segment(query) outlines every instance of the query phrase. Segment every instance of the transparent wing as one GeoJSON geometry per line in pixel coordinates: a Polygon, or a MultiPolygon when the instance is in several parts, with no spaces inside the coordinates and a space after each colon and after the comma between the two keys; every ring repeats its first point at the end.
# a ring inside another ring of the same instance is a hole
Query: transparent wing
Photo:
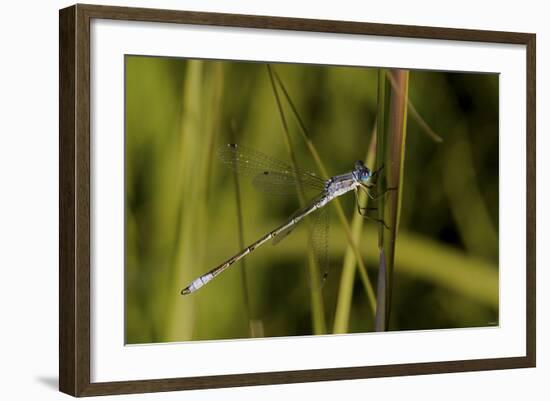
{"type": "MultiPolygon", "coordinates": [[[[323,190],[323,192],[313,199],[303,208],[299,209],[291,215],[288,219],[289,221],[300,215],[310,208],[310,205],[320,201],[324,196],[325,198],[326,194],[323,190]]],[[[293,225],[279,233],[272,241],[272,245],[277,245],[289,235],[301,223],[296,223],[298,224],[293,225]]],[[[311,216],[305,218],[309,220],[310,224],[313,224],[312,217],[311,216]]],[[[316,215],[321,212],[317,211],[312,214],[316,215]]]]}
{"type": "MultiPolygon", "coordinates": [[[[328,246],[329,236],[329,208],[325,207],[316,211],[304,219],[308,222],[307,229],[308,227],[308,239],[309,245],[313,251],[315,265],[312,269],[308,269],[309,274],[308,281],[311,288],[315,290],[320,290],[323,286],[328,276],[330,263],[329,262],[328,246]]],[[[298,223],[290,227],[286,230],[278,234],[272,241],[275,246],[288,236],[300,224],[298,223]]],[[[296,212],[288,219],[294,218],[302,213],[307,207],[296,212]]]]}
{"type": "Polygon", "coordinates": [[[283,162],[272,158],[260,152],[241,145],[229,144],[221,147],[218,151],[218,155],[221,161],[227,165],[240,175],[253,178],[253,183],[256,188],[264,192],[272,194],[287,194],[296,193],[297,185],[297,179],[304,188],[319,191],[323,191],[325,186],[325,181],[318,176],[310,172],[295,169],[283,162]]]}
{"type": "MultiPolygon", "coordinates": [[[[273,195],[284,195],[297,194],[296,177],[288,174],[270,170],[265,170],[253,177],[252,182],[254,187],[258,190],[265,193],[273,195]]],[[[312,190],[318,192],[323,189],[316,184],[306,183],[302,182],[304,190],[312,190]]]]}
{"type": "Polygon", "coordinates": [[[321,289],[324,285],[328,276],[330,263],[329,262],[328,244],[329,238],[329,208],[323,208],[314,214],[312,227],[311,227],[309,240],[315,256],[315,262],[316,266],[313,270],[316,277],[310,277],[310,285],[315,289],[321,289]]]}
{"type": "MultiPolygon", "coordinates": [[[[287,237],[290,233],[292,233],[295,228],[299,225],[299,223],[294,225],[293,225],[285,230],[284,230],[277,235],[277,236],[273,238],[272,243],[274,246],[278,244],[287,237]]],[[[289,220],[290,220],[302,213],[302,209],[297,210],[294,214],[290,216],[289,220]]]]}

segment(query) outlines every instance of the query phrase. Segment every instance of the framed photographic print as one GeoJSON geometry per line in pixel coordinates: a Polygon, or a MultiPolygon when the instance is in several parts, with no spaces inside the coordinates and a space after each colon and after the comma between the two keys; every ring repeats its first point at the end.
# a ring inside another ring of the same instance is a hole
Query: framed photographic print
{"type": "Polygon", "coordinates": [[[147,392],[528,367],[535,367],[535,38],[534,34],[85,5],[76,5],[60,11],[60,391],[76,396],[147,392]]]}

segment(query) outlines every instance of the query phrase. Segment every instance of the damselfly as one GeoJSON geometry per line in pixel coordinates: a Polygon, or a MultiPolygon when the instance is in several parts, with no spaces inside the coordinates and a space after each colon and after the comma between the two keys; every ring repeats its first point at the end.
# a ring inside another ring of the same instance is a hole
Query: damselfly
{"type": "Polygon", "coordinates": [[[318,194],[307,206],[297,211],[283,224],[263,236],[259,239],[213,269],[197,278],[181,291],[182,296],[196,291],[231,266],[270,240],[277,241],[286,236],[300,222],[307,216],[325,207],[330,201],[349,192],[354,190],[357,200],[357,210],[362,216],[372,218],[366,214],[366,209],[360,207],[358,195],[359,191],[363,191],[372,199],[376,198],[371,191],[375,184],[376,177],[382,168],[372,172],[361,160],[356,162],[353,170],[347,173],[334,176],[326,181],[314,174],[306,171],[295,169],[285,163],[269,157],[260,152],[235,144],[229,144],[218,151],[221,161],[230,166],[236,173],[253,177],[253,181],[256,186],[269,192],[280,193],[291,191],[296,191],[298,184],[304,187],[317,190],[318,194]]]}

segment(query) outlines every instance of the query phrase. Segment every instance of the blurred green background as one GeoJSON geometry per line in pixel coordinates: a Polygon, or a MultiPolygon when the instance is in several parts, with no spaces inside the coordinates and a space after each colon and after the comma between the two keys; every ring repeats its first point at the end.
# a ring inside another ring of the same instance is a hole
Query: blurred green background
{"type": "MultiPolygon", "coordinates": [[[[246,269],[238,263],[196,293],[183,297],[179,291],[197,277],[240,251],[235,178],[215,157],[218,146],[235,141],[284,161],[289,161],[280,115],[265,63],[125,56],[125,323],[127,344],[179,341],[303,335],[314,335],[307,270],[308,231],[301,226],[277,246],[265,245],[245,259],[246,269]]],[[[397,242],[390,330],[414,330],[498,325],[498,74],[486,74],[410,71],[409,98],[428,125],[445,140],[441,143],[433,141],[409,112],[401,220],[397,242]]],[[[377,100],[377,69],[367,68],[284,64],[274,64],[330,175],[351,171],[354,161],[365,157],[375,125],[377,100]]],[[[248,180],[240,179],[242,230],[246,246],[284,221],[300,206],[297,197],[270,196],[255,190],[248,180]]],[[[329,244],[330,272],[321,293],[327,334],[333,332],[346,240],[341,224],[332,211],[329,244]]],[[[345,312],[345,332],[365,332],[374,330],[374,320],[358,273],[345,312]]],[[[378,262],[377,223],[365,221],[359,246],[371,280],[375,286],[378,262]]],[[[318,173],[287,103],[283,102],[293,146],[302,168],[318,173]]],[[[353,194],[341,198],[348,220],[356,213],[353,194]]]]}

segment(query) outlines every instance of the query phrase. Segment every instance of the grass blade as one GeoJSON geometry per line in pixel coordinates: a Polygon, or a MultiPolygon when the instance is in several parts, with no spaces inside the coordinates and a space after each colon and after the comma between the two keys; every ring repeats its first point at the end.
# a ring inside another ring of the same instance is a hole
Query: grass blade
{"type": "Polygon", "coordinates": [[[379,329],[387,330],[390,316],[396,241],[400,215],[405,153],[407,110],[408,86],[409,72],[405,70],[392,70],[380,69],[379,74],[378,101],[377,158],[384,167],[378,180],[377,192],[381,195],[379,199],[379,218],[384,220],[389,229],[380,224],[379,233],[380,265],[379,274],[377,318],[379,329]]]}
{"type": "MultiPolygon", "coordinates": [[[[347,333],[353,292],[353,286],[357,264],[357,257],[351,244],[348,244],[345,251],[342,271],[339,288],[333,329],[333,333],[347,333]]],[[[355,213],[352,219],[351,228],[352,236],[354,243],[359,243],[361,237],[364,219],[361,215],[355,213]]],[[[371,138],[368,151],[364,159],[367,166],[374,166],[375,160],[376,138],[376,123],[371,133],[371,138]]],[[[359,203],[365,207],[368,207],[369,198],[361,192],[359,195],[359,203]]]]}
{"type": "MultiPolygon", "coordinates": [[[[443,138],[435,132],[419,113],[414,105],[408,96],[405,96],[407,104],[408,111],[410,111],[412,117],[420,126],[423,132],[430,138],[434,141],[438,143],[443,142],[443,138]]],[[[401,89],[390,72],[386,70],[386,77],[389,81],[392,86],[393,90],[400,93],[401,89]]]]}
{"type": "Polygon", "coordinates": [[[202,60],[191,60],[189,64],[184,82],[180,137],[179,142],[176,186],[175,190],[178,195],[180,207],[178,217],[173,266],[175,270],[172,280],[173,290],[168,294],[173,298],[170,322],[165,324],[166,330],[164,337],[168,341],[178,341],[200,337],[208,322],[204,314],[199,311],[209,306],[195,298],[183,300],[170,294],[177,294],[182,281],[192,280],[199,273],[194,270],[203,265],[207,248],[207,230],[209,218],[208,208],[212,169],[214,162],[214,149],[221,122],[224,87],[224,71],[221,63],[211,66],[214,70],[214,78],[209,85],[205,85],[203,79],[208,67],[202,60]]]}
{"type": "Polygon", "coordinates": [[[467,137],[467,131],[463,123],[457,123],[452,133],[453,138],[441,153],[442,165],[445,166],[446,176],[441,179],[442,185],[450,205],[450,209],[465,247],[474,254],[483,256],[489,260],[494,260],[498,258],[498,230],[492,222],[488,207],[482,195],[474,166],[473,154],[469,142],[463,138],[467,137]],[[460,169],[452,168],[460,165],[460,169]]]}
{"type": "MultiPolygon", "coordinates": [[[[311,297],[313,330],[314,334],[326,334],[326,325],[322,293],[316,289],[320,287],[320,283],[312,283],[310,293],[311,297]]],[[[278,91],[275,82],[271,66],[268,63],[267,68],[270,81],[283,127],[284,140],[290,157],[292,166],[297,170],[299,167],[292,143],[288,126],[282,106],[278,91]]],[[[312,249],[308,248],[308,262],[309,275],[313,281],[318,277],[315,272],[317,267],[315,265],[316,261],[312,249]]],[[[306,202],[303,187],[299,178],[296,179],[300,207],[304,207],[306,202]]],[[[308,230],[310,229],[308,224],[308,230]]]]}
{"type": "MultiPolygon", "coordinates": [[[[367,270],[353,234],[352,228],[347,220],[339,199],[335,199],[332,203],[335,207],[338,217],[344,229],[348,241],[358,264],[360,276],[365,289],[371,310],[374,313],[376,309],[376,300],[374,290],[368,274],[367,270]]],[[[322,177],[328,179],[329,175],[314,144],[311,140],[307,130],[284,84],[275,70],[269,67],[271,72],[281,89],[297,121],[300,128],[300,133],[322,177]]]]}
{"type": "MultiPolygon", "coordinates": [[[[438,287],[457,296],[459,302],[467,300],[497,310],[499,305],[499,282],[498,263],[489,261],[485,258],[462,251],[450,245],[443,244],[436,239],[411,231],[400,230],[399,235],[399,248],[395,256],[395,265],[399,267],[399,274],[408,280],[413,279],[438,287]]],[[[343,247],[348,243],[341,225],[334,225],[331,237],[331,242],[334,246],[329,247],[329,257],[334,260],[341,253],[337,250],[343,247]]],[[[303,244],[307,239],[307,232],[297,231],[294,235],[293,240],[284,245],[288,258],[296,258],[303,253],[303,244]]],[[[381,256],[372,252],[367,247],[361,247],[362,256],[368,264],[377,265],[381,256]]],[[[378,228],[371,224],[365,224],[364,229],[364,236],[369,237],[377,236],[378,228]]],[[[275,257],[279,251],[273,247],[269,247],[275,249],[267,249],[266,256],[275,257]]],[[[227,248],[227,253],[232,249],[227,248]]],[[[271,223],[276,224],[277,220],[271,223]]]]}
{"type": "MultiPolygon", "coordinates": [[[[250,301],[249,288],[247,276],[246,262],[246,258],[243,258],[239,263],[240,265],[243,299],[245,310],[249,333],[251,337],[258,337],[264,330],[258,330],[261,326],[261,321],[257,321],[253,320],[252,310],[250,301]]],[[[237,214],[238,247],[238,250],[245,248],[244,233],[244,226],[243,221],[241,192],[238,171],[236,168],[232,168],[235,187],[235,202],[237,214]]],[[[235,128],[233,123],[231,129],[231,141],[235,143],[235,128]]]]}
{"type": "Polygon", "coordinates": [[[387,276],[387,265],[386,261],[385,252],[383,248],[380,252],[379,270],[378,274],[377,287],[377,310],[375,318],[375,331],[379,332],[381,331],[385,331],[387,326],[386,312],[387,306],[386,307],[387,290],[386,286],[387,286],[386,280],[387,276]]]}
{"type": "MultiPolygon", "coordinates": [[[[201,146],[197,141],[198,133],[203,130],[203,93],[201,86],[204,70],[204,62],[193,60],[185,71],[180,136],[179,141],[177,173],[177,186],[174,191],[178,194],[179,211],[174,242],[175,249],[173,264],[174,270],[172,282],[173,289],[172,293],[177,295],[180,282],[190,280],[196,275],[192,267],[197,265],[201,257],[200,252],[200,232],[193,232],[191,222],[195,221],[204,213],[201,209],[203,193],[199,191],[200,184],[196,173],[197,167],[203,165],[197,157],[201,146]]],[[[196,330],[197,323],[196,308],[193,299],[185,303],[179,301],[176,297],[171,297],[175,300],[168,306],[171,310],[167,314],[169,320],[163,324],[166,329],[163,337],[169,340],[191,339],[196,330]],[[186,316],[184,323],[179,316],[186,316]]]]}

